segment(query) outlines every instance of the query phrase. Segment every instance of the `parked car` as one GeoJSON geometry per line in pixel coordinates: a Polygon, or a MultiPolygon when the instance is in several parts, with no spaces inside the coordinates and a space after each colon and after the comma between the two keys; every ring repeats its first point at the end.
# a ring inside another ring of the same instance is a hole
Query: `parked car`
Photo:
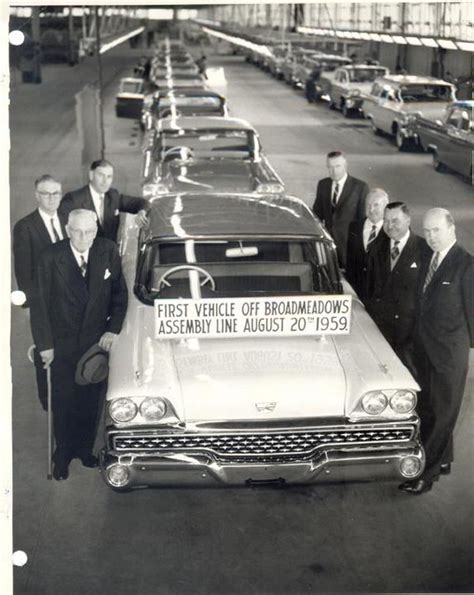
{"type": "Polygon", "coordinates": [[[145,97],[143,106],[142,117],[142,121],[144,129],[149,129],[153,126],[156,119],[165,118],[171,115],[177,116],[228,116],[228,110],[226,100],[223,96],[215,92],[205,89],[194,89],[174,89],[164,93],[156,92],[145,97]]]}
{"type": "Polygon", "coordinates": [[[145,153],[143,180],[143,195],[148,198],[167,192],[178,192],[204,189],[208,192],[274,192],[281,193],[284,189],[282,182],[262,152],[260,141],[256,130],[246,121],[233,118],[209,117],[171,117],[157,121],[156,130],[151,132],[145,153]]]}
{"type": "Polygon", "coordinates": [[[455,100],[455,86],[447,82],[431,77],[424,77],[409,75],[388,75],[375,81],[368,96],[364,97],[363,106],[364,113],[371,122],[375,133],[382,131],[395,137],[396,144],[399,150],[403,150],[417,141],[411,124],[419,114],[428,119],[436,120],[440,118],[448,104],[455,100]]]}
{"type": "Polygon", "coordinates": [[[287,84],[293,85],[297,85],[296,72],[299,67],[307,57],[313,56],[316,51],[304,48],[296,48],[288,51],[280,66],[282,78],[287,84]]]}
{"type": "Polygon", "coordinates": [[[443,171],[449,168],[469,178],[472,182],[474,139],[474,126],[473,115],[474,101],[455,101],[448,107],[442,120],[433,120],[420,116],[415,119],[413,126],[418,143],[423,149],[433,152],[433,167],[438,171],[443,171]]]}
{"type": "Polygon", "coordinates": [[[104,427],[105,444],[100,457],[101,473],[107,485],[117,491],[156,485],[212,485],[307,484],[321,482],[384,480],[401,481],[418,477],[425,464],[419,433],[419,419],[415,411],[418,386],[340,275],[334,243],[303,201],[283,195],[181,193],[165,195],[151,202],[149,226],[139,232],[130,217],[122,235],[123,267],[130,294],[125,323],[111,350],[104,427]]]}
{"type": "Polygon", "coordinates": [[[204,78],[200,75],[190,74],[174,75],[175,74],[164,77],[159,77],[151,76],[151,80],[159,90],[178,88],[205,88],[205,83],[204,78]]]}
{"type": "Polygon", "coordinates": [[[294,76],[295,84],[299,86],[306,86],[306,82],[311,78],[315,69],[319,70],[321,74],[319,79],[313,81],[315,88],[315,96],[319,99],[327,92],[321,85],[322,74],[332,72],[339,66],[353,63],[351,59],[346,57],[318,52],[304,59],[295,69],[294,76]]]}
{"type": "Polygon", "coordinates": [[[363,98],[370,93],[374,81],[378,78],[383,77],[389,74],[389,69],[382,66],[378,66],[361,64],[352,64],[338,68],[333,72],[327,72],[321,75],[321,86],[327,86],[325,92],[329,95],[330,105],[333,109],[340,109],[345,117],[349,117],[355,113],[362,113],[363,98]]]}
{"type": "Polygon", "coordinates": [[[141,78],[124,77],[120,81],[119,91],[116,96],[116,104],[115,106],[116,116],[120,118],[141,119],[146,86],[145,81],[141,78]]]}

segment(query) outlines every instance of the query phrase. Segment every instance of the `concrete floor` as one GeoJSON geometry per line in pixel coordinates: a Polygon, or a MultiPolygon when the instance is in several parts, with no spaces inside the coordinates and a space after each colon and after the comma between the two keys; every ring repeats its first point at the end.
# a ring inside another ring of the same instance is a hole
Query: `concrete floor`
{"type": "MultiPolygon", "coordinates": [[[[31,342],[28,311],[12,309],[14,493],[14,548],[28,553],[28,564],[14,570],[16,595],[104,594],[143,595],[192,593],[221,594],[343,592],[465,592],[473,589],[473,541],[472,408],[473,365],[456,433],[456,459],[452,475],[441,480],[430,493],[416,498],[400,493],[392,483],[337,485],[280,489],[148,489],[120,495],[109,490],[95,470],[86,469],[74,460],[68,482],[46,481],[46,419],[36,399],[33,369],[24,356],[31,342]]],[[[472,188],[457,176],[433,172],[430,156],[418,153],[399,154],[389,139],[375,137],[364,120],[346,120],[326,107],[309,106],[299,93],[235,56],[211,56],[210,64],[224,66],[228,82],[227,98],[233,115],[250,120],[260,132],[268,157],[287,185],[288,191],[312,204],[316,180],[325,174],[324,154],[338,148],[348,153],[351,173],[388,190],[393,199],[404,199],[413,206],[415,231],[420,229],[420,215],[428,206],[448,205],[458,222],[459,238],[469,251],[474,252],[472,188]]],[[[45,67],[42,86],[15,84],[11,99],[11,205],[13,222],[34,208],[33,180],[45,171],[61,177],[66,191],[83,183],[74,113],[74,93],[96,76],[93,59],[73,68],[61,65],[45,67]]],[[[113,99],[120,75],[134,64],[139,54],[119,48],[105,54],[107,157],[117,166],[115,185],[127,193],[138,193],[141,164],[139,132],[134,122],[114,119],[113,99]]]]}

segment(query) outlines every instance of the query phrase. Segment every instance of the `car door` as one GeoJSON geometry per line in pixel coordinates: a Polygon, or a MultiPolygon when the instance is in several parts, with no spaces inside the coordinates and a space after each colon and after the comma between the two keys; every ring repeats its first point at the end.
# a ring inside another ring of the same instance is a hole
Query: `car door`
{"type": "Polygon", "coordinates": [[[454,170],[465,175],[469,175],[472,161],[473,133],[471,128],[472,124],[472,117],[468,110],[464,108],[455,108],[451,113],[446,125],[445,143],[438,150],[440,160],[454,170]]]}
{"type": "Polygon", "coordinates": [[[330,93],[331,99],[333,103],[339,106],[340,105],[341,91],[341,84],[344,74],[344,72],[340,70],[337,70],[333,79],[333,81],[330,89],[330,93]]]}

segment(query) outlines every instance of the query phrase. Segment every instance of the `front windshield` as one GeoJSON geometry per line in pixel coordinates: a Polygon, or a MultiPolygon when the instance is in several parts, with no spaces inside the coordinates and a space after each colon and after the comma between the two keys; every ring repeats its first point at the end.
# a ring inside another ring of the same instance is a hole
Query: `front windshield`
{"type": "Polygon", "coordinates": [[[411,85],[404,85],[400,87],[400,95],[403,101],[408,103],[413,102],[448,102],[454,99],[451,87],[448,85],[443,85],[429,84],[425,85],[417,84],[411,85]]]}
{"type": "Polygon", "coordinates": [[[348,70],[350,82],[356,82],[361,83],[372,82],[376,79],[385,75],[386,73],[385,69],[379,68],[381,69],[358,69],[348,70]]]}
{"type": "Polygon", "coordinates": [[[160,136],[162,155],[166,155],[169,150],[175,147],[186,147],[192,150],[193,154],[197,157],[221,157],[245,159],[252,157],[254,153],[254,146],[255,140],[251,132],[243,130],[187,130],[179,128],[175,131],[171,130],[164,131],[160,136]]]}
{"type": "Polygon", "coordinates": [[[255,240],[226,240],[154,242],[147,246],[141,257],[143,263],[139,270],[136,289],[141,300],[150,303],[152,299],[190,297],[189,280],[189,270],[171,270],[181,265],[197,266],[204,270],[198,273],[204,282],[207,274],[214,281],[203,283],[202,297],[226,297],[331,294],[339,293],[339,278],[334,254],[329,246],[319,241],[255,240]],[[163,278],[170,284],[164,283],[163,278]]]}

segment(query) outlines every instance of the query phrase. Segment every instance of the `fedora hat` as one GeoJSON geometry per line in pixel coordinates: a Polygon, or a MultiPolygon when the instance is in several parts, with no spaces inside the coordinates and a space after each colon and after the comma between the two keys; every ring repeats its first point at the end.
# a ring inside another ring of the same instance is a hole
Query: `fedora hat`
{"type": "Polygon", "coordinates": [[[108,363],[108,352],[101,348],[98,344],[93,344],[82,356],[77,364],[75,376],[75,382],[80,385],[92,384],[101,382],[107,378],[109,368],[108,363]]]}

